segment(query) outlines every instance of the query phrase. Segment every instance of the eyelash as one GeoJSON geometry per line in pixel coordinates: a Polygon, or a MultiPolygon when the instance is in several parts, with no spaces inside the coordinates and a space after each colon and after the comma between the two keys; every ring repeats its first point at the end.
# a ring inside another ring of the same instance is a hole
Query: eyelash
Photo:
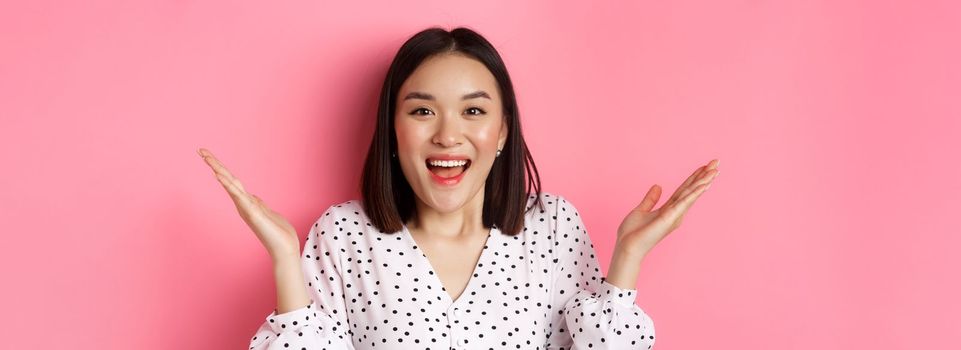
{"type": "MultiPolygon", "coordinates": [[[[471,107],[466,110],[471,110],[475,109],[479,112],[478,113],[470,114],[468,115],[485,115],[486,113],[487,112],[482,109],[477,107],[471,107]]],[[[429,110],[425,108],[421,107],[414,110],[409,113],[412,115],[422,116],[424,114],[419,114],[418,112],[422,110],[429,110]]]]}

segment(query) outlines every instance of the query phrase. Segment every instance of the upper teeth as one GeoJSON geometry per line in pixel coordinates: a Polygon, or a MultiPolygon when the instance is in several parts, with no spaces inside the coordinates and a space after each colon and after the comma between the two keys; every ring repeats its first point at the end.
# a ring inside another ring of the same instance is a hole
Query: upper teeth
{"type": "Polygon", "coordinates": [[[467,164],[467,160],[429,160],[429,164],[433,166],[448,167],[452,167],[463,166],[467,164]]]}

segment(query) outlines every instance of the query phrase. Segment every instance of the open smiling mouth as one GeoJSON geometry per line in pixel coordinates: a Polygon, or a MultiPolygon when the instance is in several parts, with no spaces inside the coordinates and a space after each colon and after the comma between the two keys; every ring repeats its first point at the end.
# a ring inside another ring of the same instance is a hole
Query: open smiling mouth
{"type": "Polygon", "coordinates": [[[430,173],[433,180],[437,183],[443,185],[457,185],[471,165],[471,161],[469,159],[457,160],[437,160],[427,159],[425,163],[430,173]]]}

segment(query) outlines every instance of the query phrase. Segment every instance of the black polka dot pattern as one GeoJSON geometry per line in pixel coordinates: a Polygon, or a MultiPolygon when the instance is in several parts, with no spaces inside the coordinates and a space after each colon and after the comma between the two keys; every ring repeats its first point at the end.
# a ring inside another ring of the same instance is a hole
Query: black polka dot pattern
{"type": "Polygon", "coordinates": [[[406,229],[393,233],[381,233],[371,225],[358,200],[349,201],[329,207],[310,229],[301,258],[311,302],[308,306],[281,314],[272,312],[250,340],[250,349],[533,349],[651,349],[655,340],[653,321],[636,303],[636,290],[619,288],[606,282],[601,272],[592,242],[575,207],[561,196],[542,192],[545,209],[535,208],[528,212],[521,234],[510,236],[492,227],[484,248],[464,291],[452,301],[426,256],[406,229]]]}

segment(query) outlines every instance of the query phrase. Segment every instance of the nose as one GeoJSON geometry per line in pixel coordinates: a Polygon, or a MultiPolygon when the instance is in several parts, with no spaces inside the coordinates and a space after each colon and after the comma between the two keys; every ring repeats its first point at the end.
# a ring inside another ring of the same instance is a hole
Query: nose
{"type": "Polygon", "coordinates": [[[436,144],[446,148],[456,146],[461,144],[462,136],[461,127],[458,117],[445,116],[438,119],[438,125],[432,141],[436,144]]]}

